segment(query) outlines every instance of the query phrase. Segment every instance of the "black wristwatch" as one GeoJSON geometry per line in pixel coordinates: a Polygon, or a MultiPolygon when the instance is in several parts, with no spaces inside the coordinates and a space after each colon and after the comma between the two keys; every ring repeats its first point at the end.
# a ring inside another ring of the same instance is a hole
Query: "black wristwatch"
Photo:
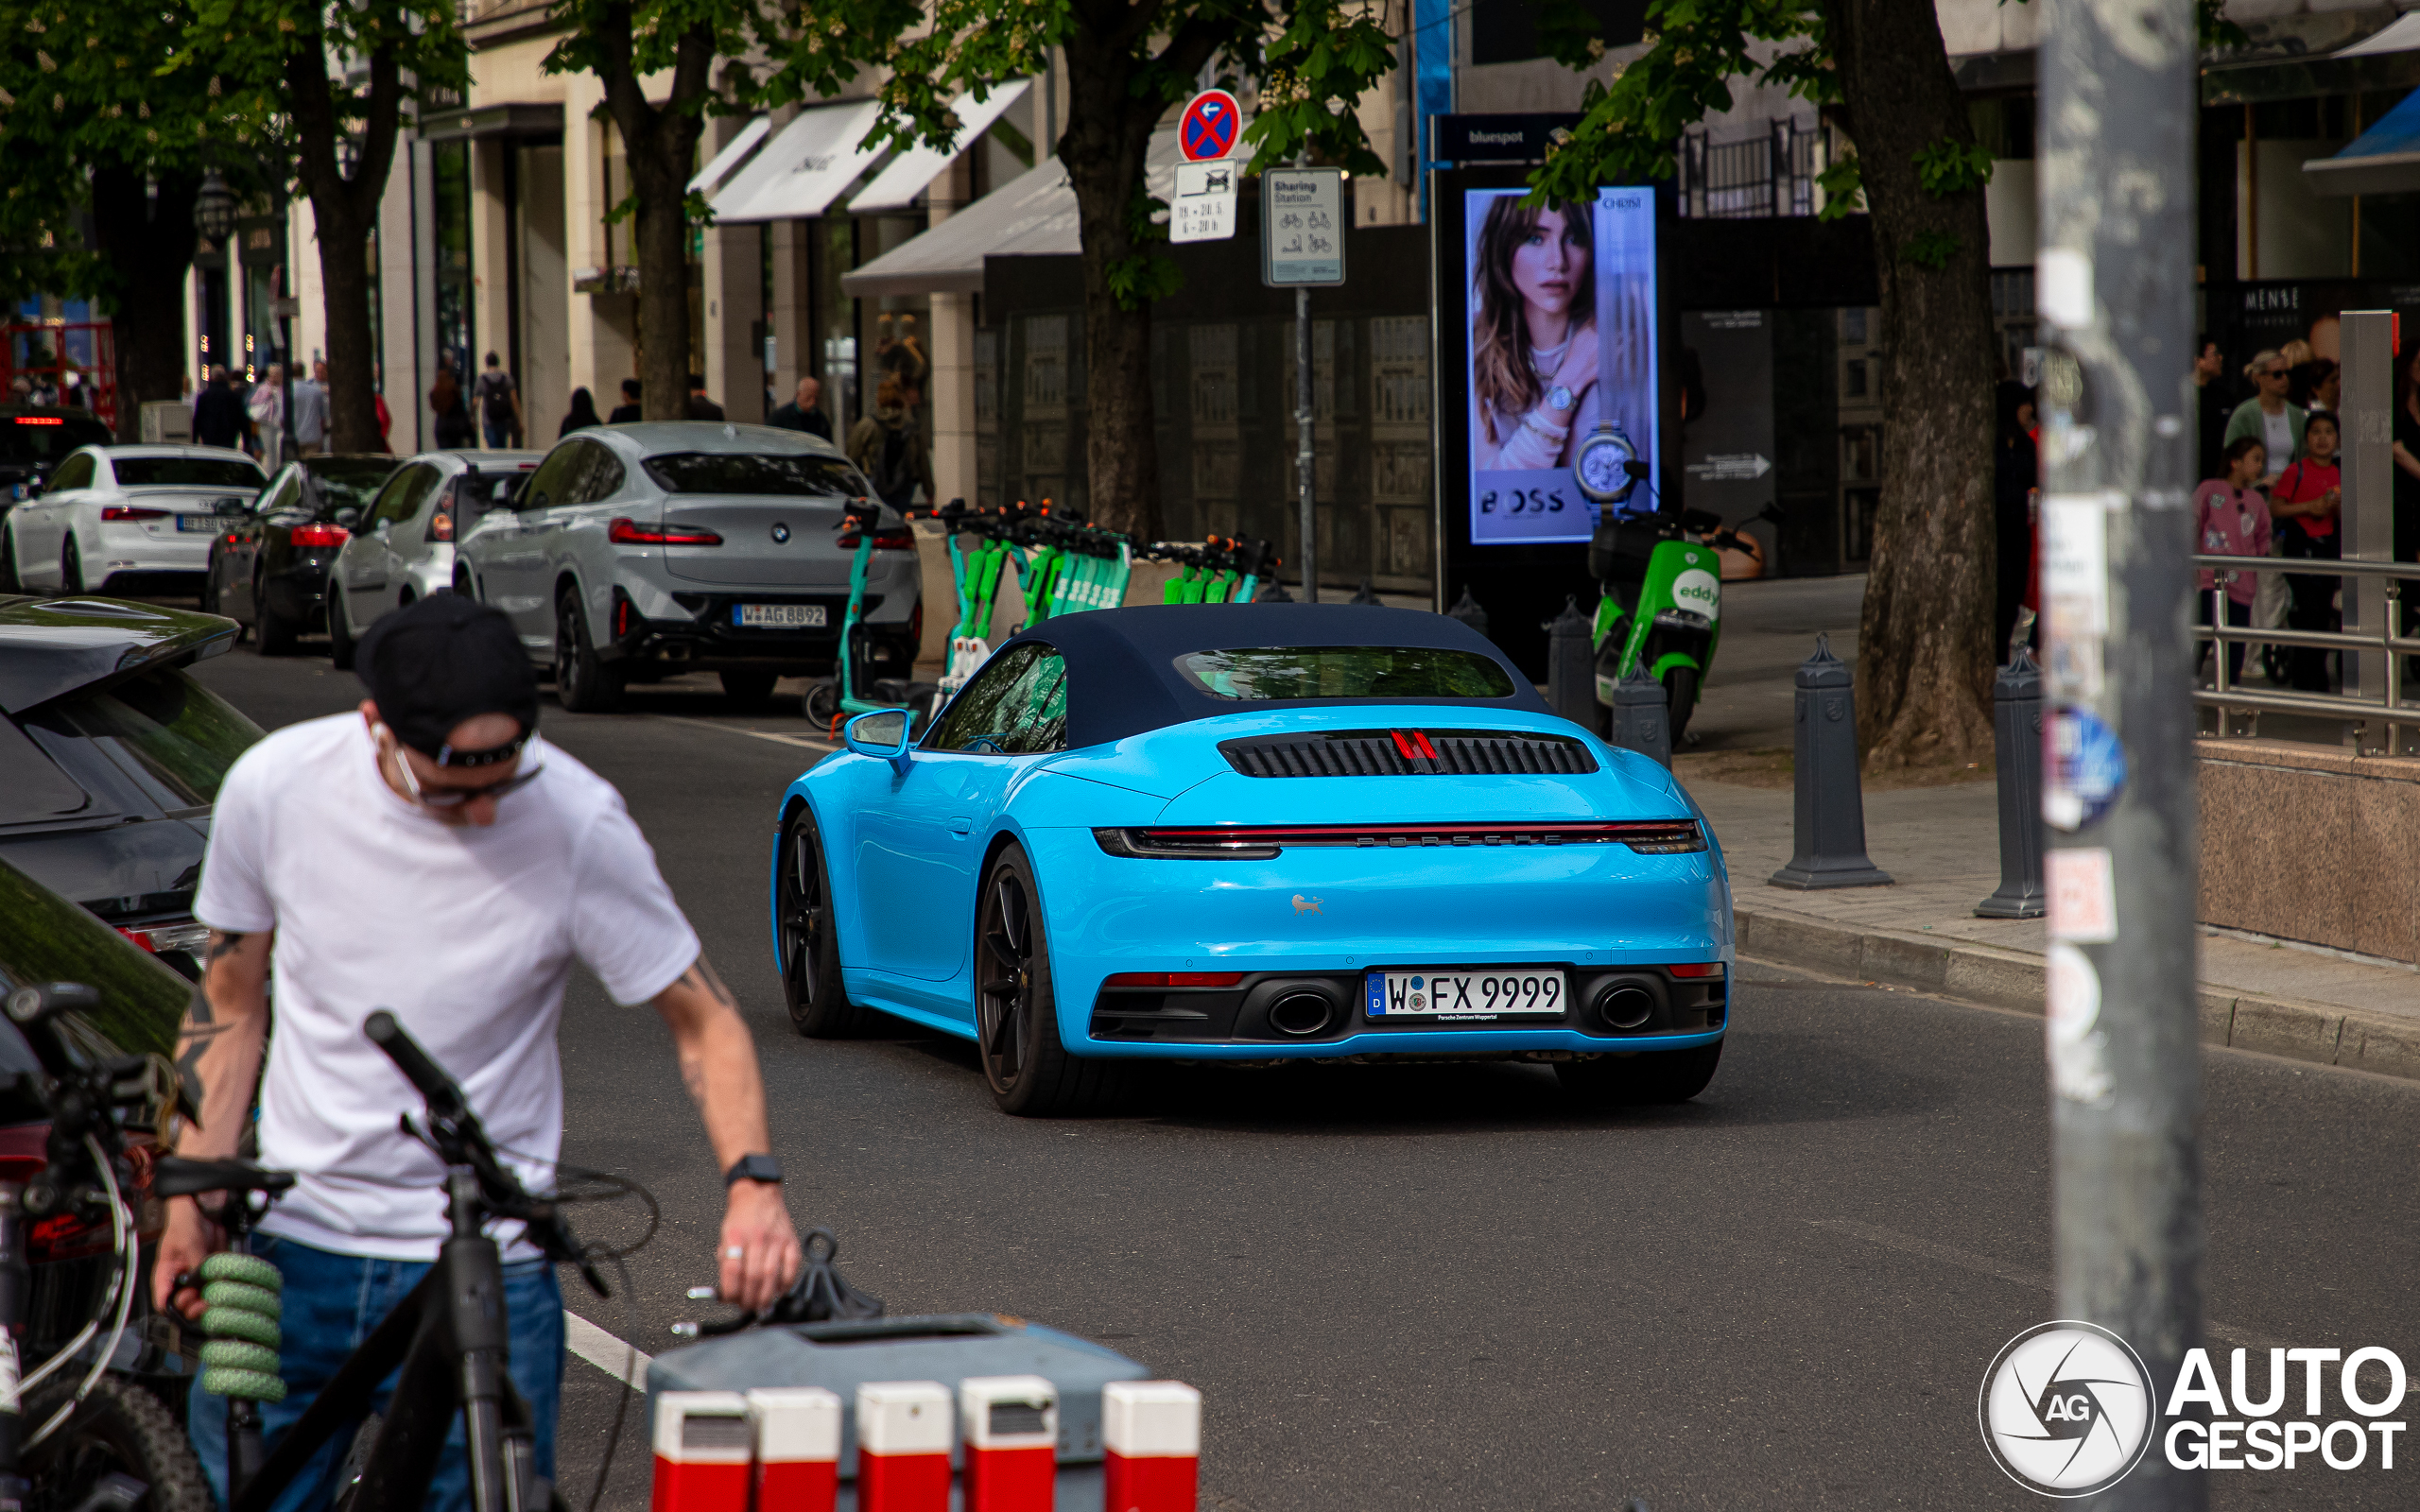
{"type": "Polygon", "coordinates": [[[779,1164],[770,1154],[753,1153],[742,1157],[725,1172],[725,1182],[727,1187],[743,1180],[779,1184],[783,1178],[779,1164]]]}

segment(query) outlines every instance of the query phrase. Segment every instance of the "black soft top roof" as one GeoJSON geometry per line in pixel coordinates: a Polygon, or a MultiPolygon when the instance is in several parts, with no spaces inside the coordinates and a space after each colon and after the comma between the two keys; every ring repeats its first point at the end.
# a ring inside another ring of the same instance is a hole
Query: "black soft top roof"
{"type": "Polygon", "coordinates": [[[1000,647],[1038,642],[1059,652],[1068,671],[1066,745],[1087,747],[1184,722],[1253,710],[1368,704],[1370,699],[1328,698],[1245,701],[1218,697],[1197,687],[1177,666],[1178,658],[1199,651],[1296,646],[1381,646],[1464,650],[1483,656],[1503,667],[1514,689],[1504,698],[1405,698],[1387,701],[1551,713],[1530,681],[1494,644],[1457,620],[1422,610],[1343,604],[1259,604],[1252,605],[1164,605],[1085,611],[1050,619],[1020,632],[1000,647]]]}

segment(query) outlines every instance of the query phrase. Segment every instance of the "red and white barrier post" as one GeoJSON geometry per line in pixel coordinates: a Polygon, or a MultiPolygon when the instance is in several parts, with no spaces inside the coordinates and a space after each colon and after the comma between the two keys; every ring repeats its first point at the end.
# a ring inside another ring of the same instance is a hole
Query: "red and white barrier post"
{"type": "Polygon", "coordinates": [[[1104,1385],[1102,1408],[1106,1512],[1196,1512],[1201,1435],[1201,1393],[1187,1384],[1165,1382],[1113,1382],[1104,1385]]]}
{"type": "Polygon", "coordinates": [[[756,1468],[754,1481],[756,1512],[832,1512],[836,1504],[844,1405],[835,1393],[821,1387],[752,1388],[744,1396],[753,1422],[756,1468]]]}
{"type": "Polygon", "coordinates": [[[949,1390],[935,1382],[865,1383],[857,1387],[856,1408],[858,1437],[857,1503],[859,1512],[949,1512],[951,1485],[952,1403],[949,1390]]]}
{"type": "Polygon", "coordinates": [[[658,1395],[653,1429],[653,1471],[650,1512],[749,1512],[753,1435],[747,1398],[733,1391],[666,1391],[658,1395]]]}
{"type": "Polygon", "coordinates": [[[964,1450],[963,1512],[1053,1512],[1055,1492],[1058,1406],[1054,1384],[1040,1376],[967,1378],[959,1384],[959,1406],[964,1450]]]}

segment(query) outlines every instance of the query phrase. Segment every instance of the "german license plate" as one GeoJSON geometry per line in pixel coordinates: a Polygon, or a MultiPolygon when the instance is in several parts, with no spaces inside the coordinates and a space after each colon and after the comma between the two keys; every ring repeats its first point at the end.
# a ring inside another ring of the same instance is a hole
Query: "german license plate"
{"type": "Polygon", "coordinates": [[[182,533],[215,534],[235,528],[241,522],[241,516],[186,515],[178,516],[177,529],[182,533]]]}
{"type": "Polygon", "coordinates": [[[1564,1011],[1565,975],[1558,970],[1515,968],[1496,970],[1460,969],[1371,971],[1365,977],[1367,1011],[1370,1018],[1425,1018],[1438,1022],[1487,1021],[1505,1017],[1559,1016],[1564,1011]]]}
{"type": "Polygon", "coordinates": [[[774,628],[821,628],[826,625],[826,607],[820,605],[742,604],[734,606],[734,624],[739,627],[774,628]]]}

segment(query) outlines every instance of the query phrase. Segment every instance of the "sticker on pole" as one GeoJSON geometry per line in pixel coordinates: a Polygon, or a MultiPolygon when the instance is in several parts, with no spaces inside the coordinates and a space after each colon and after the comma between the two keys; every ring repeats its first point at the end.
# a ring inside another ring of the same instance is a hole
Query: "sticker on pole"
{"type": "Polygon", "coordinates": [[[1170,239],[1174,244],[1234,238],[1236,227],[1237,165],[1230,162],[1183,163],[1175,165],[1175,197],[1171,204],[1170,239]]]}
{"type": "Polygon", "coordinates": [[[2057,830],[2073,832],[2100,819],[2118,800],[2128,778],[2124,748],[2115,730],[2092,710],[2066,703],[2055,707],[2050,724],[2045,788],[2042,799],[2043,819],[2057,830]]]}
{"type": "Polygon", "coordinates": [[[1225,91],[1214,89],[1200,92],[1186,106],[1180,122],[1180,145],[1184,160],[1197,163],[1224,158],[1233,150],[1238,140],[1241,110],[1234,95],[1225,91]]]}

